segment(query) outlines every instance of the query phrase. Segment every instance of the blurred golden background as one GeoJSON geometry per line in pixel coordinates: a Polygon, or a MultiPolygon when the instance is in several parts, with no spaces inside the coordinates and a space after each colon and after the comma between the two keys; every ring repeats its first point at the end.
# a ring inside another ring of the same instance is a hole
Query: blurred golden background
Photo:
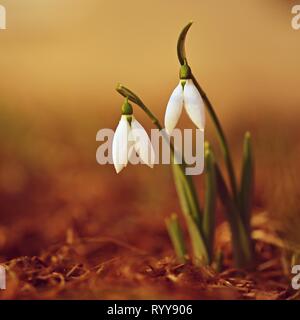
{"type": "MultiPolygon", "coordinates": [[[[178,81],[178,64],[176,54],[176,42],[179,31],[190,20],[194,21],[187,43],[188,57],[194,73],[212,101],[227,133],[239,166],[243,133],[248,129],[252,132],[256,151],[257,184],[256,195],[256,208],[268,210],[274,219],[291,214],[298,222],[298,186],[300,97],[299,82],[300,32],[291,28],[291,8],[295,1],[274,0],[182,1],[163,1],[41,0],[1,0],[7,11],[7,30],[0,30],[0,137],[1,141],[0,176],[0,261],[22,254],[36,254],[46,246],[61,241],[70,230],[80,236],[105,235],[135,243],[137,230],[141,236],[140,246],[160,253],[162,242],[168,243],[162,217],[178,209],[170,171],[166,166],[159,166],[152,170],[144,167],[129,167],[117,176],[112,165],[99,166],[94,158],[99,144],[94,139],[100,128],[115,128],[119,119],[122,100],[114,89],[118,81],[138,93],[162,120],[169,95],[178,81]]],[[[135,110],[139,121],[148,128],[152,125],[141,111],[135,110]]],[[[217,146],[212,125],[208,121],[207,138],[217,146]]],[[[192,126],[187,119],[181,119],[181,125],[192,126]]],[[[196,181],[200,187],[201,177],[196,181]]]]}

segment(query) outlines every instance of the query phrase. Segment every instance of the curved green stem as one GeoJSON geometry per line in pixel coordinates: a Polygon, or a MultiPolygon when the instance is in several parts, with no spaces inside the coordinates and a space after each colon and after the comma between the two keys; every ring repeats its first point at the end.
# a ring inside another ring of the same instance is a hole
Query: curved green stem
{"type": "MultiPolygon", "coordinates": [[[[233,164],[226,137],[224,133],[223,129],[211,102],[193,74],[192,74],[191,78],[201,95],[204,101],[213,123],[216,129],[219,140],[227,169],[231,187],[232,193],[235,200],[237,200],[238,196],[237,186],[235,174],[233,168],[233,164]]],[[[189,22],[183,29],[180,34],[178,39],[177,46],[177,51],[178,59],[181,65],[184,65],[187,61],[186,53],[185,48],[185,42],[186,36],[193,22],[189,22]]]]}
{"type": "Polygon", "coordinates": [[[127,98],[131,101],[139,106],[148,116],[151,120],[154,125],[160,130],[162,130],[162,127],[159,121],[154,115],[145,105],[139,97],[130,90],[122,85],[121,84],[117,84],[116,91],[126,98],[127,98]]]}
{"type": "Polygon", "coordinates": [[[187,33],[192,25],[194,21],[190,21],[182,30],[179,36],[177,43],[177,54],[179,61],[181,65],[185,65],[183,64],[188,61],[187,60],[185,49],[185,41],[187,33]]]}
{"type": "Polygon", "coordinates": [[[214,110],[213,106],[210,101],[206,94],[194,76],[195,75],[192,75],[192,79],[195,85],[199,91],[206,105],[208,111],[215,126],[219,140],[221,148],[224,158],[227,169],[231,187],[232,193],[234,197],[235,201],[236,200],[238,195],[236,179],[233,167],[233,164],[226,137],[224,133],[223,129],[216,113],[214,110]]]}
{"type": "MultiPolygon", "coordinates": [[[[232,237],[236,261],[237,265],[243,267],[251,265],[253,261],[253,250],[250,233],[250,229],[245,221],[249,222],[249,209],[251,177],[249,155],[244,161],[244,174],[242,180],[242,192],[239,193],[231,155],[228,143],[224,132],[218,117],[212,104],[205,92],[200,85],[191,71],[190,77],[201,95],[214,125],[217,133],[229,178],[231,193],[228,190],[224,179],[218,167],[216,167],[216,175],[218,190],[218,192],[226,209],[227,217],[231,227],[232,237]],[[243,205],[243,211],[247,212],[247,217],[248,218],[244,219],[241,209],[241,202],[243,205]]],[[[185,48],[185,44],[186,36],[192,24],[192,21],[184,27],[179,36],[177,44],[177,51],[178,59],[181,65],[188,65],[185,48]]]]}

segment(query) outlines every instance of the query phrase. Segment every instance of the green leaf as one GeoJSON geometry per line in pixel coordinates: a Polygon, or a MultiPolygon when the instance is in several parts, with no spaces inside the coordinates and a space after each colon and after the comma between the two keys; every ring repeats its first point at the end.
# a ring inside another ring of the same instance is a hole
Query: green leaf
{"type": "Polygon", "coordinates": [[[251,238],[248,232],[239,213],[238,209],[235,203],[230,196],[230,195],[223,177],[219,168],[216,163],[216,177],[219,195],[222,202],[225,208],[225,213],[230,226],[231,231],[234,254],[235,258],[236,266],[240,268],[251,268],[253,263],[253,250],[251,238]]]}
{"type": "Polygon", "coordinates": [[[189,215],[192,211],[190,205],[190,203],[186,194],[185,188],[183,182],[182,184],[181,175],[181,170],[179,166],[181,165],[177,164],[172,164],[172,168],[174,180],[177,192],[178,195],[181,208],[184,215],[189,215]]]}
{"type": "Polygon", "coordinates": [[[182,65],[187,61],[185,49],[185,41],[187,33],[189,30],[193,22],[191,21],[183,28],[179,36],[177,44],[177,53],[180,64],[182,65]]]}
{"type": "Polygon", "coordinates": [[[208,255],[206,247],[203,236],[197,224],[194,220],[192,216],[188,215],[187,217],[186,215],[186,220],[193,250],[194,265],[199,266],[208,265],[209,261],[208,255]]]}
{"type": "Polygon", "coordinates": [[[249,132],[247,132],[244,137],[243,154],[243,164],[241,177],[241,181],[239,198],[241,215],[244,223],[248,231],[250,230],[250,223],[252,204],[252,200],[254,184],[254,168],[252,150],[251,141],[251,137],[249,132]]]}
{"type": "Polygon", "coordinates": [[[185,176],[182,165],[175,164],[173,160],[172,166],[175,184],[180,202],[181,207],[186,221],[188,230],[192,245],[193,251],[193,255],[195,264],[200,265],[207,264],[209,259],[205,243],[200,227],[200,216],[199,207],[197,199],[194,195],[194,191],[191,187],[191,181],[189,181],[190,177],[185,176]]]}
{"type": "Polygon", "coordinates": [[[180,223],[176,214],[172,214],[171,216],[166,219],[166,224],[168,232],[174,248],[177,258],[180,263],[185,263],[187,254],[186,248],[183,235],[182,229],[180,223]]]}
{"type": "Polygon", "coordinates": [[[202,223],[203,233],[206,243],[208,253],[210,261],[211,261],[213,253],[214,236],[215,226],[215,219],[216,197],[216,177],[214,156],[210,147],[206,141],[205,146],[205,204],[203,218],[202,223]]]}
{"type": "Polygon", "coordinates": [[[184,173],[184,166],[179,164],[172,163],[172,167],[173,171],[174,179],[178,194],[182,208],[184,214],[191,215],[196,223],[200,228],[200,214],[201,216],[198,200],[195,193],[194,186],[191,180],[190,176],[186,176],[184,173]]]}

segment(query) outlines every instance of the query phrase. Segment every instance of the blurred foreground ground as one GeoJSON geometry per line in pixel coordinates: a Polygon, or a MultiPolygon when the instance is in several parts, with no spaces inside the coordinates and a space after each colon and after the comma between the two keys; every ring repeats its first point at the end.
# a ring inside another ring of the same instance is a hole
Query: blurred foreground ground
{"type": "MultiPolygon", "coordinates": [[[[298,230],[299,223],[297,185],[294,176],[298,169],[299,145],[291,139],[286,139],[286,132],[264,130],[260,124],[249,123],[244,119],[245,126],[253,131],[257,169],[256,173],[255,212],[267,214],[257,230],[273,227],[281,231],[270,230],[271,244],[268,237],[260,236],[256,245],[259,258],[258,272],[246,275],[232,268],[231,248],[228,244],[228,235],[223,239],[223,227],[218,228],[216,245],[225,252],[224,274],[217,274],[211,269],[199,271],[190,266],[178,266],[174,260],[171,245],[165,229],[164,218],[172,212],[180,212],[169,166],[159,166],[151,170],[143,166],[129,166],[118,176],[111,165],[101,166],[95,162],[95,153],[98,143],[86,143],[87,138],[92,140],[94,131],[94,117],[88,117],[89,127],[82,128],[75,120],[69,128],[64,121],[58,122],[54,132],[38,121],[26,123],[25,115],[18,124],[7,112],[2,118],[10,134],[2,137],[1,193],[0,262],[10,265],[9,288],[3,295],[7,298],[89,298],[95,299],[116,298],[149,298],[238,299],[247,298],[278,299],[292,296],[289,287],[289,277],[285,275],[281,263],[282,253],[277,241],[299,247],[298,230]],[[20,136],[20,144],[11,143],[10,138],[17,142],[20,136]]],[[[238,168],[244,126],[231,124],[230,136],[238,168]]],[[[202,197],[202,176],[195,178],[200,197],[202,197]]],[[[222,207],[218,207],[218,223],[224,220],[222,207]]],[[[290,133],[299,129],[290,125],[290,133]]]]}

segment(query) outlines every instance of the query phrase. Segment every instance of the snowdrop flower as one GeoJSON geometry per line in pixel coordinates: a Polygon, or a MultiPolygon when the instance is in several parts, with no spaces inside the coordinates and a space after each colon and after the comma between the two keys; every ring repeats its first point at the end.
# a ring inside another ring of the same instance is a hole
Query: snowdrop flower
{"type": "Polygon", "coordinates": [[[180,73],[180,81],[178,85],[174,90],[170,97],[169,101],[167,105],[165,116],[165,127],[168,134],[171,134],[177,123],[184,107],[188,115],[192,121],[199,129],[204,131],[205,124],[205,120],[204,103],[202,98],[199,92],[193,82],[191,78],[191,71],[188,65],[185,64],[181,66],[180,73]]]}
{"type": "Polygon", "coordinates": [[[126,167],[131,158],[136,153],[145,164],[152,168],[155,160],[154,151],[151,143],[147,133],[141,124],[137,121],[133,115],[133,110],[131,104],[128,103],[128,99],[126,99],[122,107],[122,115],[114,135],[112,147],[112,153],[113,161],[115,169],[118,174],[122,169],[126,167]]]}

